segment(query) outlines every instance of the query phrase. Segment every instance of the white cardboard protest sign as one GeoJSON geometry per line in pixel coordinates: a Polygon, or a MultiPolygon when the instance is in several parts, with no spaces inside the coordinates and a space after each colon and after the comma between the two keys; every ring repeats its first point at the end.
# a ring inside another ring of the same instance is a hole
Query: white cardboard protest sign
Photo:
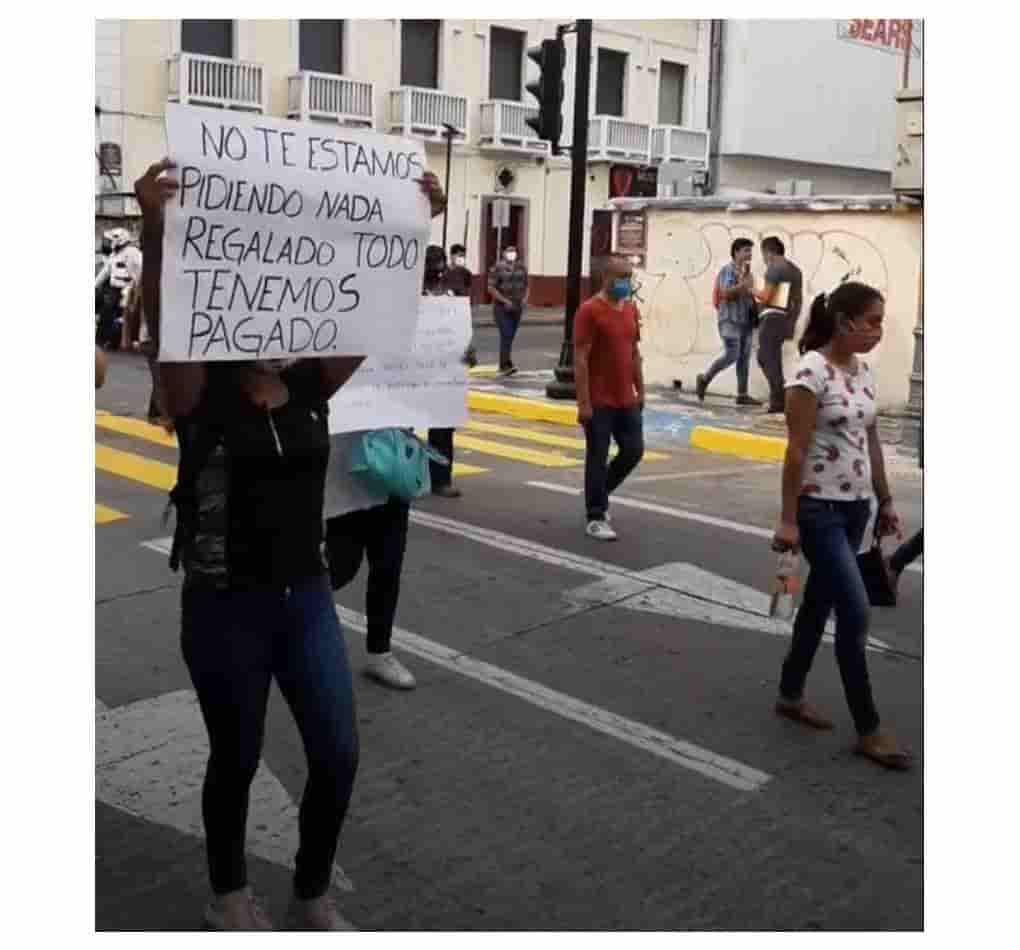
{"type": "Polygon", "coordinates": [[[180,192],[166,204],[163,252],[160,359],[167,362],[322,357],[406,352],[412,346],[430,224],[429,205],[416,180],[424,174],[426,157],[421,144],[405,138],[170,103],[166,106],[167,137],[180,192]]]}
{"type": "Polygon", "coordinates": [[[464,297],[419,297],[421,306],[413,349],[410,353],[368,358],[329,402],[329,429],[332,434],[387,427],[421,428],[457,426],[467,420],[467,370],[461,359],[471,339],[471,317],[469,301],[464,297]]]}

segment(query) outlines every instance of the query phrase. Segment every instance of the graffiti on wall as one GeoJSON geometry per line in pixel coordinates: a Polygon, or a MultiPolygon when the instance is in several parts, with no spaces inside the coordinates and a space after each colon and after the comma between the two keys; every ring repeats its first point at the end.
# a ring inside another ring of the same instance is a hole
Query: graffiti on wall
{"type": "Polygon", "coordinates": [[[649,252],[645,269],[634,273],[640,290],[643,347],[673,361],[716,352],[719,348],[716,313],[712,305],[713,284],[719,271],[730,259],[730,244],[739,237],[753,240],[752,272],[759,278],[764,276],[764,264],[760,254],[760,240],[769,235],[779,236],[786,248],[786,257],[800,267],[804,276],[804,307],[797,328],[797,336],[803,331],[812,299],[819,293],[828,292],[845,280],[861,280],[886,293],[889,283],[889,271],[882,250],[868,238],[844,229],[789,231],[779,226],[760,230],[719,220],[697,225],[673,225],[649,252]]]}

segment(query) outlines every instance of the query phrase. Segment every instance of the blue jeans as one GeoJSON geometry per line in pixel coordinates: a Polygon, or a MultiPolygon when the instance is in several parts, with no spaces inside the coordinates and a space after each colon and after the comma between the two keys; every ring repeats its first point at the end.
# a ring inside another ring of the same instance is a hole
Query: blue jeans
{"type": "Polygon", "coordinates": [[[872,733],[879,725],[879,717],[874,704],[867,667],[865,647],[869,624],[870,607],[867,592],[857,565],[857,555],[870,515],[870,502],[866,499],[845,502],[821,500],[803,496],[799,499],[798,520],[802,550],[811,567],[802,601],[794,622],[792,643],[782,668],[780,694],[784,700],[798,701],[802,698],[806,679],[830,614],[834,607],[836,615],[835,653],[847,701],[858,734],[872,733]]]}
{"type": "Polygon", "coordinates": [[[308,767],[308,777],[299,811],[299,839],[293,888],[300,900],[324,895],[330,884],[339,835],[350,801],[359,753],[352,682],[343,638],[325,575],[285,588],[232,591],[185,587],[182,598],[182,648],[209,735],[210,753],[203,789],[202,803],[211,885],[217,896],[246,886],[245,837],[250,786],[260,761],[270,680],[274,677],[295,719],[303,741],[308,767]]]}
{"type": "Polygon", "coordinates": [[[604,520],[609,504],[609,497],[639,463],[644,452],[642,417],[640,409],[594,408],[591,420],[584,427],[586,439],[585,474],[585,500],[588,520],[604,520]],[[611,464],[607,464],[611,438],[617,442],[619,451],[611,464]]]}
{"type": "Polygon", "coordinates": [[[512,344],[520,323],[522,315],[522,307],[510,308],[496,301],[493,306],[494,319],[498,328],[500,339],[499,369],[508,369],[513,365],[511,356],[512,344]]]}
{"type": "Polygon", "coordinates": [[[729,336],[723,337],[724,351],[708,369],[704,375],[706,387],[714,377],[735,363],[739,395],[748,395],[749,370],[753,330],[748,328],[737,336],[729,336]]]}

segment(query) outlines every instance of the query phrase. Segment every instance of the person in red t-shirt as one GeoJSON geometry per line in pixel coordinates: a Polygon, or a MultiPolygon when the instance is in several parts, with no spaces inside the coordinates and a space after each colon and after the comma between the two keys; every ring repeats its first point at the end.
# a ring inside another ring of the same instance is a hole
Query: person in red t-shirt
{"type": "Polygon", "coordinates": [[[578,420],[586,435],[585,490],[587,535],[598,540],[613,541],[617,536],[609,522],[609,497],[639,463],[644,451],[642,420],[644,385],[639,347],[639,312],[629,299],[632,293],[631,265],[623,259],[614,258],[607,267],[602,290],[581,305],[574,318],[574,349],[578,420]],[[607,465],[611,438],[616,440],[619,451],[612,463],[607,465]]]}

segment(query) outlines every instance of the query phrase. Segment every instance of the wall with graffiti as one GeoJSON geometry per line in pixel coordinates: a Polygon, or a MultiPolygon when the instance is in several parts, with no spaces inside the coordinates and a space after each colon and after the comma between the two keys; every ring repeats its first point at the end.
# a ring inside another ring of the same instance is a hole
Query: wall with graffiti
{"type": "MultiPolygon", "coordinates": [[[[752,269],[757,278],[763,276],[764,268],[758,245],[763,236],[778,235],[786,246],[787,254],[804,272],[804,305],[794,340],[787,343],[784,357],[787,373],[797,360],[796,343],[806,324],[811,302],[819,292],[827,292],[846,279],[860,280],[879,288],[887,298],[884,339],[871,361],[878,377],[880,409],[900,409],[907,403],[920,289],[921,243],[921,214],[914,211],[775,211],[663,210],[647,207],[647,253],[644,269],[636,271],[647,382],[668,384],[679,378],[685,390],[693,390],[696,373],[703,372],[721,350],[712,298],[713,281],[730,256],[730,244],[740,236],[755,241],[752,269]]],[[[716,378],[711,392],[721,395],[734,395],[737,386],[733,367],[716,378]]],[[[752,360],[751,393],[762,399],[768,391],[756,359],[752,360]]]]}

